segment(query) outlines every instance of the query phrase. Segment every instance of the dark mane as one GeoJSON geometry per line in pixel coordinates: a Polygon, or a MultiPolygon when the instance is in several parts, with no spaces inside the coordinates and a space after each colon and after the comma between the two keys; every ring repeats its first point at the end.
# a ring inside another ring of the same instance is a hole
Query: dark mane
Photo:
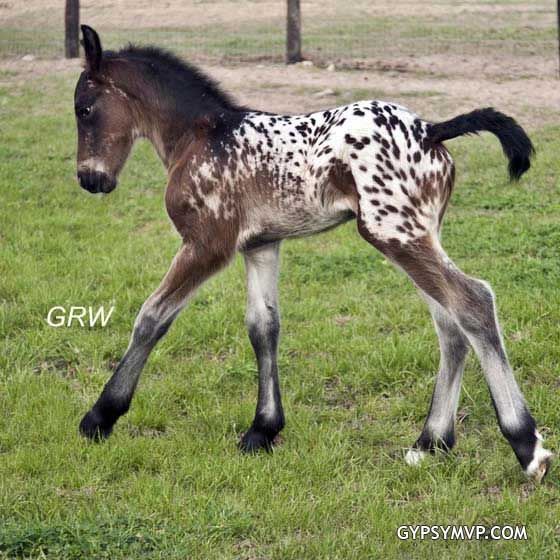
{"type": "Polygon", "coordinates": [[[235,111],[243,109],[215,81],[194,65],[188,63],[169,51],[155,46],[141,46],[131,44],[118,51],[104,51],[104,58],[108,60],[124,60],[138,63],[144,66],[142,73],[143,81],[156,85],[160,94],[170,94],[181,109],[189,113],[212,112],[223,110],[228,111],[235,111]],[[194,111],[189,110],[191,106],[194,111]],[[196,109],[193,105],[197,105],[196,109]]]}

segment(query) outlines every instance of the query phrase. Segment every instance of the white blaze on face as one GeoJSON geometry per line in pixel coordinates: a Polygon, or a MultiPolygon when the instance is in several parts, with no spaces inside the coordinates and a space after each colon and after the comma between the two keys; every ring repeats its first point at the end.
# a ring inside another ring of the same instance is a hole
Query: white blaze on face
{"type": "Polygon", "coordinates": [[[103,161],[98,158],[89,158],[78,163],[78,171],[93,171],[101,173],[107,173],[107,169],[103,161]]]}

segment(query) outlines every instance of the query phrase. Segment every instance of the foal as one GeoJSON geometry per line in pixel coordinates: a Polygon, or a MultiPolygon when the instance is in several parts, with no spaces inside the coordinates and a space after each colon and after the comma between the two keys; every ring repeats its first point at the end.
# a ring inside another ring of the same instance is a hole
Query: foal
{"type": "Polygon", "coordinates": [[[136,137],[149,138],[168,171],[166,210],[184,241],[160,287],[146,300],[137,318],[128,349],[102,393],[80,424],[81,433],[94,440],[109,436],[117,419],[128,411],[141,371],[150,353],[198,286],[229,263],[238,250],[246,262],[248,291],[247,324],[259,369],[258,399],[254,421],[239,443],[243,451],[270,450],[274,439],[284,425],[277,366],[279,320],[277,288],[280,240],[324,231],[356,217],[359,234],[411,277],[429,306],[440,341],[441,363],[428,416],[421,434],[405,459],[412,465],[437,448],[449,450],[455,443],[454,426],[465,359],[470,346],[476,351],[490,389],[499,424],[526,474],[538,481],[546,474],[552,455],[544,446],[508,362],[496,316],[493,292],[485,282],[464,275],[443,251],[438,234],[454,183],[454,162],[441,142],[461,135],[486,130],[497,136],[508,159],[511,178],[518,179],[529,167],[533,144],[513,119],[491,109],[481,109],[436,125],[422,120],[405,108],[380,101],[365,101],[308,115],[282,116],[248,110],[236,104],[201,72],[160,49],[129,46],[117,52],[103,52],[97,32],[82,25],[86,63],[74,93],[78,132],[78,179],[83,188],[91,192],[111,192],[136,137]]]}

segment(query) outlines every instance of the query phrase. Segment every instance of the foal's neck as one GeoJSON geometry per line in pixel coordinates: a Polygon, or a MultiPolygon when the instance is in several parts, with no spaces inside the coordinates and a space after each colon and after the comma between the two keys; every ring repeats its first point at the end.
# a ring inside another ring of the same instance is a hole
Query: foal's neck
{"type": "MultiPolygon", "coordinates": [[[[192,136],[193,128],[193,123],[181,118],[172,111],[164,111],[147,106],[143,108],[139,122],[134,134],[137,137],[146,137],[152,144],[162,162],[168,171],[172,168],[178,158],[178,154],[185,148],[192,136]]],[[[146,101],[141,104],[145,105],[146,101]]]]}
{"type": "Polygon", "coordinates": [[[208,78],[197,70],[192,70],[194,74],[179,75],[176,82],[153,79],[149,82],[144,81],[144,89],[141,94],[135,96],[136,116],[136,125],[135,136],[145,137],[150,140],[163,163],[169,172],[196,133],[196,129],[205,123],[220,121],[227,115],[240,112],[244,109],[239,107],[208,78]]]}

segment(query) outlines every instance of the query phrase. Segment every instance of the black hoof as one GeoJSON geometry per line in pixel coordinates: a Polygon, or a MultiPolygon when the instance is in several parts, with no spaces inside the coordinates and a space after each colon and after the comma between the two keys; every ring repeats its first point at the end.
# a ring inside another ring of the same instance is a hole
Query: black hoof
{"type": "Polygon", "coordinates": [[[240,450],[245,453],[255,453],[263,450],[270,454],[273,450],[273,446],[275,438],[276,437],[251,427],[246,433],[242,435],[239,445],[240,450]]]}
{"type": "Polygon", "coordinates": [[[447,433],[437,438],[433,438],[430,434],[423,432],[413,446],[414,449],[433,454],[437,451],[448,453],[452,450],[455,444],[455,433],[450,429],[447,433]]]}
{"type": "Polygon", "coordinates": [[[109,437],[112,431],[113,423],[109,423],[103,419],[103,418],[99,413],[94,410],[90,410],[83,418],[79,426],[79,430],[81,435],[93,441],[101,441],[109,437]]]}

